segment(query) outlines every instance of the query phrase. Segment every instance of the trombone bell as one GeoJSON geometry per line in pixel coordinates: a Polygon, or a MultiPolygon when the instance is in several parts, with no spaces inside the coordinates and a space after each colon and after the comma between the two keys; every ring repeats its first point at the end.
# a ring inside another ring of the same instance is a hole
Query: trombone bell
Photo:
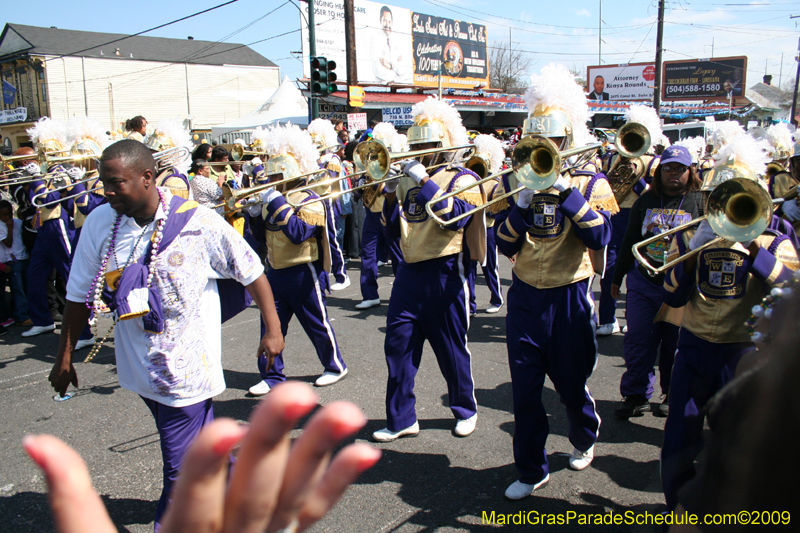
{"type": "Polygon", "coordinates": [[[748,241],[756,238],[767,228],[772,216],[772,200],[767,190],[759,181],[742,177],[738,177],[723,182],[714,189],[709,197],[707,210],[709,223],[716,234],[729,241],[740,242],[748,241]]]}
{"type": "Polygon", "coordinates": [[[485,178],[489,172],[489,163],[486,158],[479,154],[474,154],[464,165],[464,167],[472,171],[481,178],[485,178]]]}
{"type": "Polygon", "coordinates": [[[529,189],[534,190],[544,190],[552,187],[559,176],[562,165],[562,159],[557,146],[550,140],[544,137],[525,137],[518,143],[512,154],[512,165],[519,183],[529,189]]]}
{"type": "Polygon", "coordinates": [[[623,157],[633,159],[644,155],[651,146],[652,140],[649,132],[646,127],[639,123],[633,122],[629,122],[621,127],[618,131],[615,141],[615,145],[619,154],[623,157]]]}

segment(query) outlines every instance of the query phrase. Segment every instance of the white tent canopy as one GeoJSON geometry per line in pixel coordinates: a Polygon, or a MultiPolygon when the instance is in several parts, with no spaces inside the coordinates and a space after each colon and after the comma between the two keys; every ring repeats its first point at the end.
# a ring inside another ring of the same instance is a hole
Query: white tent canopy
{"type": "Polygon", "coordinates": [[[240,118],[221,125],[212,127],[211,138],[216,139],[222,134],[243,130],[252,130],[259,126],[265,127],[269,125],[291,123],[304,127],[308,125],[308,102],[299,89],[285,76],[281,84],[271,97],[254,112],[240,118]]]}

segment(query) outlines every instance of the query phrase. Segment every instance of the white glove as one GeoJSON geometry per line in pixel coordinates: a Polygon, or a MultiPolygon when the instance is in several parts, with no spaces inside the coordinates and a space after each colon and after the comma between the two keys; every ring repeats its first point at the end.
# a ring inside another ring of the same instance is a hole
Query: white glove
{"type": "Polygon", "coordinates": [[[695,250],[708,242],[716,238],[717,236],[709,224],[707,220],[703,220],[698,227],[698,228],[694,235],[689,242],[689,250],[695,250]]]}
{"type": "Polygon", "coordinates": [[[395,193],[399,184],[399,178],[397,179],[389,180],[384,183],[384,192],[389,194],[394,193],[395,193]]]}
{"type": "Polygon", "coordinates": [[[85,175],[85,171],[79,167],[71,167],[66,171],[70,178],[74,182],[79,181],[85,175]]]}
{"type": "Polygon", "coordinates": [[[556,181],[553,185],[553,189],[554,188],[560,192],[564,192],[572,186],[570,181],[562,176],[559,176],[556,181]]]}
{"type": "Polygon", "coordinates": [[[264,191],[260,193],[261,200],[263,205],[265,206],[272,202],[275,199],[281,196],[283,196],[273,188],[269,188],[264,191]]]}
{"type": "Polygon", "coordinates": [[[402,168],[402,172],[413,179],[418,185],[424,177],[429,177],[423,164],[416,160],[412,160],[405,163],[402,168]]]}
{"type": "Polygon", "coordinates": [[[32,163],[28,163],[24,168],[24,171],[31,176],[41,175],[41,170],[38,164],[31,162],[32,163]]]}
{"type": "Polygon", "coordinates": [[[533,198],[537,191],[525,188],[519,193],[518,198],[516,203],[519,208],[525,209],[529,208],[533,198]]]}
{"type": "Polygon", "coordinates": [[[782,204],[782,211],[784,215],[792,221],[800,220],[800,208],[797,204],[797,199],[794,199],[786,201],[782,204]]]}
{"type": "Polygon", "coordinates": [[[252,175],[253,169],[254,171],[254,167],[251,163],[247,163],[242,166],[243,175],[248,175],[248,176],[252,175]]]}
{"type": "Polygon", "coordinates": [[[250,162],[253,166],[254,167],[258,166],[263,165],[263,164],[262,160],[258,157],[254,157],[250,162]]]}

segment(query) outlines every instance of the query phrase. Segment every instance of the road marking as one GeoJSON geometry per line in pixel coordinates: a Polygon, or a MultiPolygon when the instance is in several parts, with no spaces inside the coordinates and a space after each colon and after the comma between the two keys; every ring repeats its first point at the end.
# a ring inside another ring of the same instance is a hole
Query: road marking
{"type": "Polygon", "coordinates": [[[45,373],[49,373],[51,370],[44,370],[42,371],[34,372],[15,377],[6,379],[4,380],[0,380],[0,384],[8,382],[27,377],[45,373]]]}

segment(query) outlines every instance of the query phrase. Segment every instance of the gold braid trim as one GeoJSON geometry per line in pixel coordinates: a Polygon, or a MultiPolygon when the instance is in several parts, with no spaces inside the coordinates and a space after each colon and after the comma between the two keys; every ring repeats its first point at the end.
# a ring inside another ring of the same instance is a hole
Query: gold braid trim
{"type": "Polygon", "coordinates": [[[325,223],[325,217],[324,213],[316,213],[309,210],[303,209],[301,208],[294,213],[304,222],[310,225],[322,227],[325,223]]]}
{"type": "Polygon", "coordinates": [[[612,195],[610,198],[602,199],[593,199],[589,202],[590,208],[597,211],[601,210],[604,211],[608,211],[611,215],[615,215],[619,213],[620,209],[614,197],[612,195]]]}
{"type": "Polygon", "coordinates": [[[506,198],[501,201],[493,204],[488,207],[487,210],[490,213],[496,214],[501,212],[509,208],[508,198],[506,198]]]}
{"type": "MultiPolygon", "coordinates": [[[[474,206],[478,206],[483,204],[484,202],[483,194],[479,191],[466,190],[460,193],[456,197],[474,206]]],[[[475,187],[476,190],[479,188],[475,187]]]]}

